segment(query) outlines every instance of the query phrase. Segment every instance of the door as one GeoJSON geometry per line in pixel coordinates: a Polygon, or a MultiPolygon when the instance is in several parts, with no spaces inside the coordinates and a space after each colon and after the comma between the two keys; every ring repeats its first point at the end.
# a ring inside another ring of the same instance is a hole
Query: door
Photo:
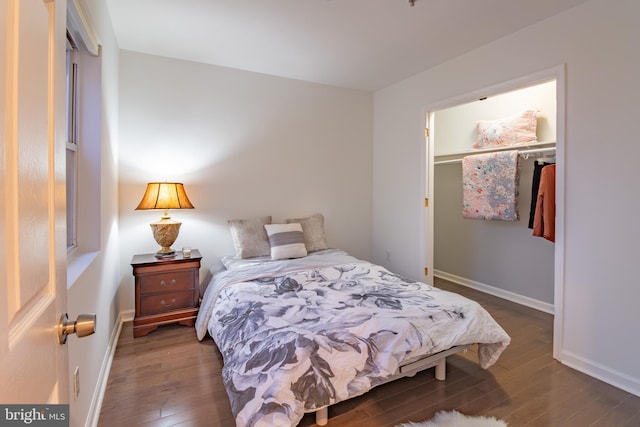
{"type": "Polygon", "coordinates": [[[66,13],[64,2],[49,0],[0,0],[0,83],[2,87],[0,98],[0,129],[3,141],[0,150],[0,261],[0,378],[3,385],[0,389],[0,402],[29,404],[68,403],[68,385],[67,346],[58,345],[57,326],[66,305],[66,260],[64,147],[65,107],[65,43],[66,13]]]}

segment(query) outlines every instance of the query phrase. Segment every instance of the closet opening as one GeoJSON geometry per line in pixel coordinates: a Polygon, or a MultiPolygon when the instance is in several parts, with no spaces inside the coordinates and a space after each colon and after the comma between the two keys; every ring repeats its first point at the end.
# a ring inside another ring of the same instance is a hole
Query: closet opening
{"type": "Polygon", "coordinates": [[[438,277],[494,295],[554,315],[554,356],[560,345],[559,327],[562,316],[563,217],[564,89],[564,67],[551,70],[444,102],[425,109],[425,151],[426,237],[425,248],[429,280],[438,277]],[[551,188],[555,193],[555,203],[551,204],[551,188]],[[546,188],[540,188],[541,175],[546,176],[542,180],[546,188]],[[555,225],[555,234],[549,233],[555,225]],[[556,175],[551,183],[552,171],[556,175]]]}

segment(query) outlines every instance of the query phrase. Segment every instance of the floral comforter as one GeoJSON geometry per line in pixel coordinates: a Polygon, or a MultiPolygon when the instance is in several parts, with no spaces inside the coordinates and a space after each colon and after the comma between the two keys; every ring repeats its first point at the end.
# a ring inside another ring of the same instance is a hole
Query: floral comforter
{"type": "Polygon", "coordinates": [[[295,426],[304,414],[364,393],[397,372],[399,366],[457,345],[477,343],[480,366],[486,368],[494,363],[510,341],[510,337],[480,305],[459,295],[434,288],[422,283],[406,280],[380,266],[359,260],[341,251],[328,249],[297,260],[248,262],[216,274],[206,290],[196,323],[198,337],[201,341],[209,331],[224,358],[223,377],[237,426],[295,426]]]}

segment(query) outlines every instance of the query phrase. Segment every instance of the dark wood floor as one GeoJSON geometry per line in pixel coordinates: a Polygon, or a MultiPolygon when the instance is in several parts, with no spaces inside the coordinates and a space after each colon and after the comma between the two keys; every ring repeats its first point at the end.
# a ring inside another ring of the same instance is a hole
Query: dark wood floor
{"type": "MultiPolygon", "coordinates": [[[[448,359],[446,382],[435,381],[432,368],[411,378],[405,378],[375,388],[363,396],[335,405],[329,409],[329,427],[390,427],[401,422],[427,420],[437,411],[455,409],[465,414],[490,415],[503,419],[512,427],[541,427],[545,426],[580,427],[640,427],[640,398],[564,366],[552,358],[552,316],[494,297],[437,279],[436,286],[457,292],[480,302],[512,337],[512,343],[504,352],[497,364],[486,370],[479,368],[474,350],[448,359]]],[[[194,329],[181,326],[164,326],[144,337],[132,339],[132,323],[124,324],[113,363],[99,421],[99,427],[124,426],[235,426],[221,378],[222,358],[212,340],[197,341],[194,329]]],[[[315,416],[306,414],[299,426],[315,426],[315,416]]]]}

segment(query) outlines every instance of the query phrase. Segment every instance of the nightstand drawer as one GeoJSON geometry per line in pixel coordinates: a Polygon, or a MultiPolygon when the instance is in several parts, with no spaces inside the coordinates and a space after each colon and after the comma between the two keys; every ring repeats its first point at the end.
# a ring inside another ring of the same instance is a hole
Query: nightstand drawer
{"type": "Polygon", "coordinates": [[[169,311],[192,307],[194,306],[194,292],[192,291],[168,292],[160,294],[148,295],[141,298],[140,305],[140,315],[151,315],[161,313],[165,313],[169,311]]]}
{"type": "Polygon", "coordinates": [[[201,255],[197,249],[192,249],[190,257],[184,258],[183,252],[176,252],[175,256],[159,258],[154,254],[144,254],[134,255],[131,263],[135,280],[135,314],[133,322],[133,336],[138,337],[146,335],[160,326],[175,323],[190,327],[194,326],[198,311],[200,291],[199,271],[201,267],[201,255]]]}
{"type": "Polygon", "coordinates": [[[159,274],[154,274],[139,276],[140,293],[145,294],[160,292],[168,292],[189,289],[193,289],[194,285],[194,272],[192,268],[191,270],[175,271],[159,274]]]}

